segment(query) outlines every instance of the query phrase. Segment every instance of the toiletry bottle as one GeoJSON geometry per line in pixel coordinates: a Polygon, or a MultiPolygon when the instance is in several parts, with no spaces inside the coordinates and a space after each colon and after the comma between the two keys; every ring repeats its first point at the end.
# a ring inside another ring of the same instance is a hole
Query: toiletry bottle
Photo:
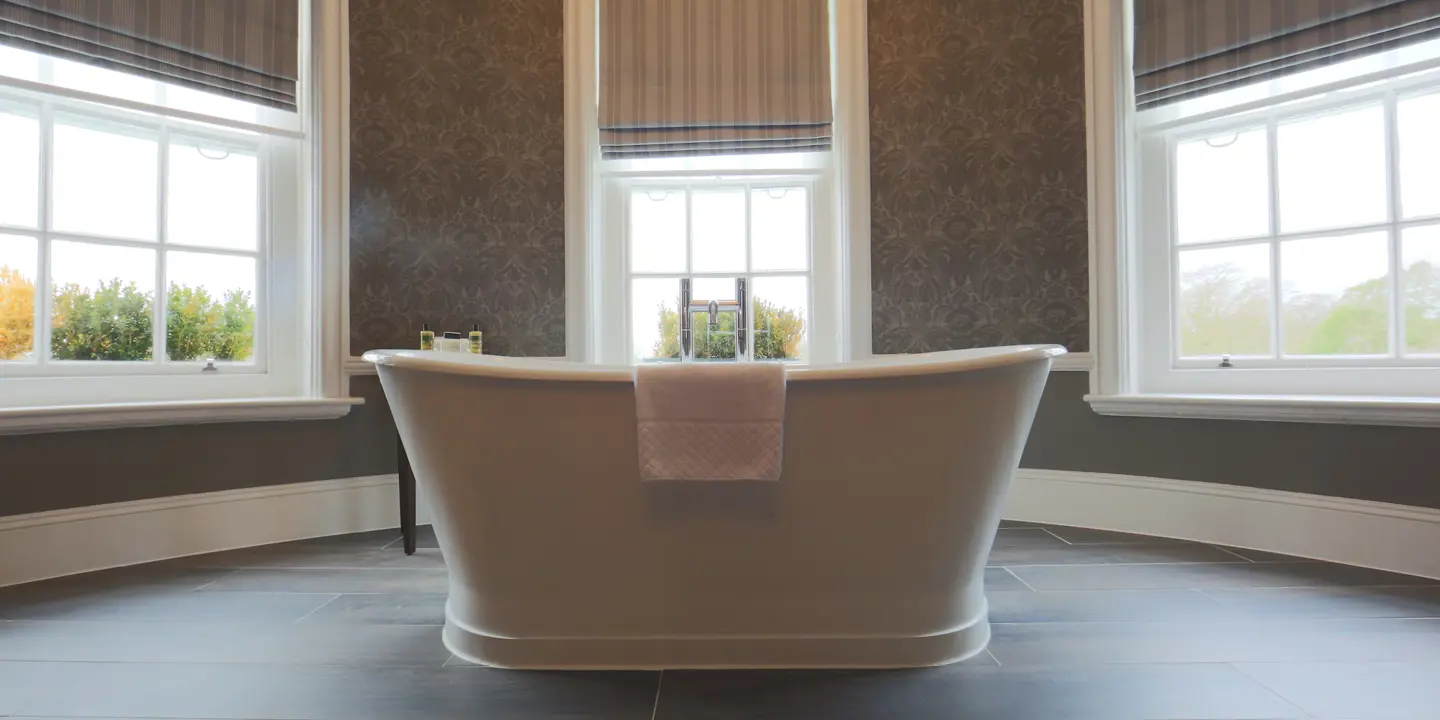
{"type": "Polygon", "coordinates": [[[482,354],[482,334],[477,325],[473,325],[468,337],[469,343],[469,350],[471,354],[482,354]]]}
{"type": "Polygon", "coordinates": [[[435,334],[430,329],[427,322],[422,327],[420,338],[420,350],[435,350],[435,334]]]}
{"type": "Polygon", "coordinates": [[[447,331],[443,333],[443,345],[442,350],[450,352],[458,352],[463,350],[463,342],[461,334],[455,331],[447,331]]]}

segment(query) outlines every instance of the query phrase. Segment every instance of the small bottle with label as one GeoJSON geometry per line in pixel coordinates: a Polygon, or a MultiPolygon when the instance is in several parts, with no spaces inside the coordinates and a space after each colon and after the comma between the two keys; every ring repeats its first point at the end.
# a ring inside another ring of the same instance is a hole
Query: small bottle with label
{"type": "Polygon", "coordinates": [[[468,337],[469,343],[469,350],[471,354],[482,354],[482,344],[483,336],[477,325],[473,325],[468,337]]]}
{"type": "Polygon", "coordinates": [[[420,350],[435,350],[435,333],[429,328],[428,323],[423,324],[420,336],[420,350]]]}

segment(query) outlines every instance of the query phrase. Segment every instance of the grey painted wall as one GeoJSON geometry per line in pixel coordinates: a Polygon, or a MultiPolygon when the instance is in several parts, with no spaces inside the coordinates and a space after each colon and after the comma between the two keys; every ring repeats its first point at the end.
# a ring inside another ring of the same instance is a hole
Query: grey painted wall
{"type": "Polygon", "coordinates": [[[395,432],[377,377],[354,377],[351,394],[367,401],[340,420],[174,426],[11,436],[0,436],[0,464],[5,470],[0,486],[0,516],[195,493],[390,473],[396,469],[395,432]]]}
{"type": "Polygon", "coordinates": [[[1435,460],[1440,429],[1235,421],[1110,417],[1095,414],[1082,399],[1088,388],[1088,375],[1080,372],[1053,372],[1021,463],[1022,467],[1112,473],[1217,483],[1395,503],[1440,509],[1440,476],[1435,460]]]}

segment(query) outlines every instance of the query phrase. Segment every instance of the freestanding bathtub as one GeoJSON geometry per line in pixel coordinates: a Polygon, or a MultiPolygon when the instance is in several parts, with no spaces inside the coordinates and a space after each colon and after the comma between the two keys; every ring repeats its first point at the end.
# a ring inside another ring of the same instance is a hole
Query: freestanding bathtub
{"type": "Polygon", "coordinates": [[[632,368],[415,351],[370,351],[419,483],[430,502],[450,581],[443,640],[458,658],[488,665],[518,668],[903,667],[948,664],[980,652],[990,639],[982,575],[1011,480],[1058,346],[1018,346],[903,356],[789,370],[782,475],[778,482],[639,482],[632,368]]]}

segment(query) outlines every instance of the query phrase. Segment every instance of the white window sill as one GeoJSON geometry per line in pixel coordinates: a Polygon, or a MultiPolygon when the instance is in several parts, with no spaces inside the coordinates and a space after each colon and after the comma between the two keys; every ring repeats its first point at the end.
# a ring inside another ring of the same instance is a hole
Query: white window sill
{"type": "Polygon", "coordinates": [[[0,408],[0,435],[191,424],[335,419],[347,415],[352,407],[364,403],[361,398],[249,398],[244,399],[184,401],[8,408],[0,408]]]}
{"type": "Polygon", "coordinates": [[[1440,399],[1432,398],[1336,396],[1287,396],[1150,394],[1146,395],[1086,395],[1085,399],[1097,414],[1113,416],[1262,421],[1336,424],[1403,426],[1440,426],[1440,399]]]}

